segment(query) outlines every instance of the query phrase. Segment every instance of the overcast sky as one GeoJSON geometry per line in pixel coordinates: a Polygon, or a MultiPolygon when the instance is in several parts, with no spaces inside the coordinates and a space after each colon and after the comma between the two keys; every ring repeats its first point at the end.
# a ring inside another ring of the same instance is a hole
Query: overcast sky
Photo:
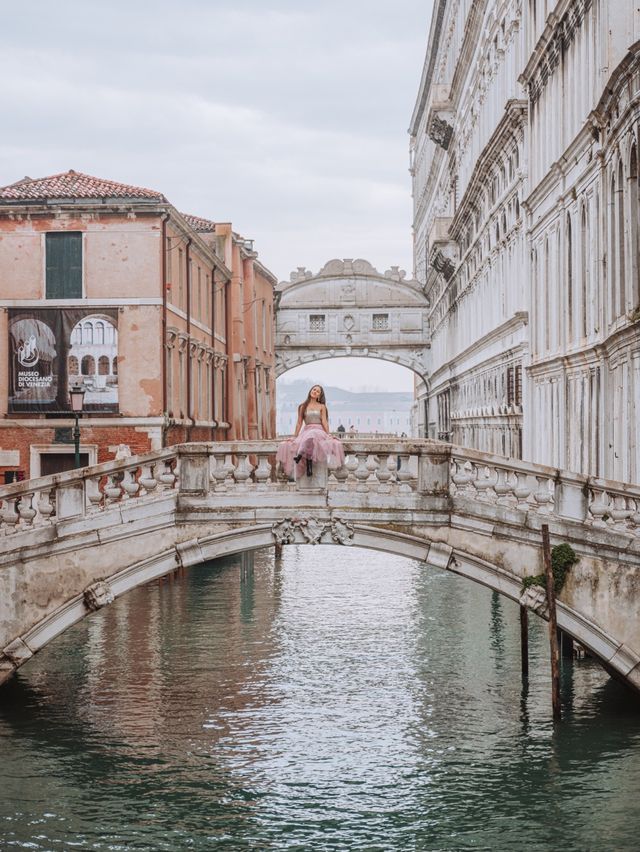
{"type": "MultiPolygon", "coordinates": [[[[411,207],[407,130],[418,89],[431,13],[431,0],[152,0],[110,0],[106,3],[69,0],[3,4],[0,49],[5,70],[0,81],[0,186],[27,176],[38,177],[70,169],[159,190],[180,210],[222,221],[232,221],[236,229],[254,240],[261,259],[281,280],[300,264],[316,271],[331,257],[365,257],[382,271],[397,263],[411,273],[411,207]]],[[[359,384],[362,371],[354,364],[342,384],[359,384]]],[[[375,371],[361,383],[374,386],[375,371]]]]}

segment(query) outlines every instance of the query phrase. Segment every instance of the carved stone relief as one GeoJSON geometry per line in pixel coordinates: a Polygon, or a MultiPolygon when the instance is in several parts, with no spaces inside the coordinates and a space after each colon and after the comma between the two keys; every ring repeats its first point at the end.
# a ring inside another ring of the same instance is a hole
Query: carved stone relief
{"type": "Polygon", "coordinates": [[[86,588],[83,594],[84,603],[90,611],[96,611],[114,601],[114,595],[111,586],[105,581],[100,581],[86,588]]]}
{"type": "Polygon", "coordinates": [[[328,521],[320,521],[311,517],[299,518],[284,519],[272,525],[272,533],[277,544],[289,544],[297,542],[315,545],[321,543],[324,537],[325,542],[332,541],[338,544],[349,546],[353,544],[354,526],[338,518],[328,521]]]}

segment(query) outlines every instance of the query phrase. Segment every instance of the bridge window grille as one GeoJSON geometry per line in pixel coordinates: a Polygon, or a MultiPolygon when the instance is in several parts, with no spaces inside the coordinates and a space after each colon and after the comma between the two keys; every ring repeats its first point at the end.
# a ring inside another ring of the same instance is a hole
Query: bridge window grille
{"type": "Polygon", "coordinates": [[[521,365],[507,367],[507,403],[511,404],[522,405],[522,369],[521,365]]]}
{"type": "Polygon", "coordinates": [[[309,318],[310,331],[322,332],[326,330],[326,316],[323,314],[311,314],[309,318]]]}
{"type": "Polygon", "coordinates": [[[385,314],[373,314],[373,319],[372,326],[373,330],[389,330],[389,314],[383,313],[385,314]]]}

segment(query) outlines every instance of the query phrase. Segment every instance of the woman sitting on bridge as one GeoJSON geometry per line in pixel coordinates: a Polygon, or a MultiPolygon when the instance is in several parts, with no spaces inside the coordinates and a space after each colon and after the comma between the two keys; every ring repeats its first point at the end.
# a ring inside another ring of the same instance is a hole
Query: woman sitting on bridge
{"type": "Polygon", "coordinates": [[[341,442],[329,434],[328,415],[324,391],[320,385],[314,385],[310,390],[306,400],[298,408],[298,417],[294,436],[281,443],[277,452],[277,459],[282,465],[286,474],[290,477],[294,472],[294,463],[296,478],[306,472],[307,476],[313,476],[313,462],[325,462],[337,467],[344,463],[344,451],[341,442]]]}

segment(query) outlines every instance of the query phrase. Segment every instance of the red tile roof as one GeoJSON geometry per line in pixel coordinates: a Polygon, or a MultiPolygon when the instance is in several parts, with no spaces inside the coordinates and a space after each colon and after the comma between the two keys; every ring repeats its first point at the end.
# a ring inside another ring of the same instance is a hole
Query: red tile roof
{"type": "Polygon", "coordinates": [[[166,202],[166,198],[161,193],[151,190],[94,177],[70,170],[66,172],[46,177],[34,179],[27,177],[13,184],[0,188],[0,201],[37,201],[51,199],[131,199],[162,202],[166,202]]]}
{"type": "Polygon", "coordinates": [[[214,233],[216,228],[216,223],[210,220],[188,214],[182,213],[181,215],[194,230],[198,232],[207,232],[214,233]]]}

